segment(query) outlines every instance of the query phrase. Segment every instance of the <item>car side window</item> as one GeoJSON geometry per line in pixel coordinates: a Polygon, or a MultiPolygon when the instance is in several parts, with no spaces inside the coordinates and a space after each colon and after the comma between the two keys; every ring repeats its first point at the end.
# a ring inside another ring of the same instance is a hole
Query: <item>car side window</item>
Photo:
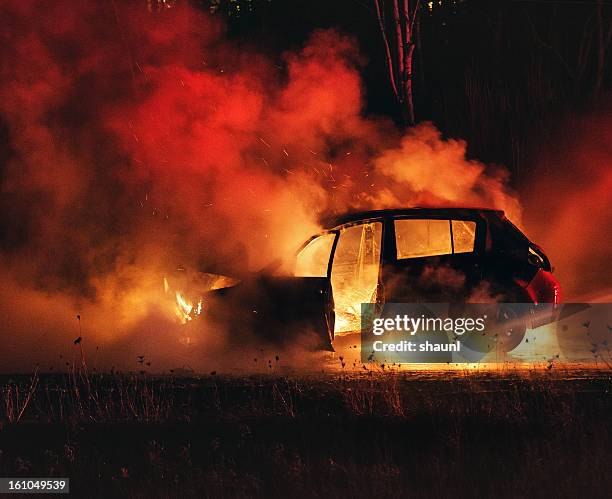
{"type": "Polygon", "coordinates": [[[461,253],[466,253],[474,251],[474,247],[476,231],[476,223],[472,221],[429,219],[396,219],[394,222],[396,238],[397,258],[402,259],[418,258],[461,253]]]}
{"type": "Polygon", "coordinates": [[[294,277],[327,277],[328,268],[332,249],[336,234],[334,233],[327,233],[314,238],[298,253],[294,273],[294,277]]]}
{"type": "Polygon", "coordinates": [[[466,253],[474,251],[476,228],[476,224],[474,221],[452,220],[453,253],[466,253]]]}
{"type": "Polygon", "coordinates": [[[406,219],[397,219],[394,221],[396,238],[397,258],[402,259],[415,258],[448,254],[452,253],[451,238],[450,229],[448,220],[406,219]]]}
{"type": "Polygon", "coordinates": [[[376,302],[381,254],[382,222],[372,222],[352,226],[341,230],[334,255],[332,267],[331,280],[336,313],[335,332],[339,333],[360,330],[360,323],[361,303],[376,302]]]}

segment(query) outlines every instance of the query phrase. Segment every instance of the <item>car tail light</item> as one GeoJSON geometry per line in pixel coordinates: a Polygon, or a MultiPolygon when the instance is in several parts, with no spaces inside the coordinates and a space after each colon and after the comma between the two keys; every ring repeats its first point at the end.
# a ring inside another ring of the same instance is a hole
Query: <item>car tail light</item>
{"type": "Polygon", "coordinates": [[[561,303],[561,292],[560,285],[551,272],[539,269],[533,279],[529,282],[525,288],[530,297],[535,304],[544,303],[550,303],[557,305],[561,303]]]}

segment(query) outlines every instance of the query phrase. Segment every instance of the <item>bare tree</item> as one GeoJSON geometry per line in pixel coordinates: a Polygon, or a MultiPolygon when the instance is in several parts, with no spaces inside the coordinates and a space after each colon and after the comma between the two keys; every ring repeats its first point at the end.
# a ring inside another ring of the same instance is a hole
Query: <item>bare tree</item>
{"type": "MultiPolygon", "coordinates": [[[[575,53],[564,51],[559,39],[555,37],[555,25],[551,21],[551,32],[547,38],[540,34],[528,11],[524,12],[535,41],[546,51],[553,55],[573,86],[573,90],[576,95],[590,96],[593,100],[600,96],[605,79],[609,73],[608,56],[612,39],[612,19],[604,13],[604,6],[608,6],[601,0],[594,0],[592,12],[586,18],[580,31],[576,23],[576,33],[581,33],[575,37],[575,53]]],[[[554,21],[554,11],[550,18],[554,21]]]]}
{"type": "Polygon", "coordinates": [[[413,56],[415,45],[414,41],[415,35],[415,23],[421,0],[379,0],[374,0],[378,22],[385,48],[391,86],[401,110],[405,125],[414,125],[415,121],[413,98],[413,56]]]}

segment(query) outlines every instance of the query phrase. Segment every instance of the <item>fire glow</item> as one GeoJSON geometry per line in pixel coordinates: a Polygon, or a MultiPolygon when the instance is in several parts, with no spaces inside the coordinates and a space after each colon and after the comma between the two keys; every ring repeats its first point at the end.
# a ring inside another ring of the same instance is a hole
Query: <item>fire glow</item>
{"type": "Polygon", "coordinates": [[[164,292],[166,296],[173,296],[174,299],[172,305],[174,314],[181,324],[186,324],[201,315],[203,307],[203,299],[201,298],[194,302],[185,296],[183,291],[179,290],[176,290],[172,293],[168,279],[164,276],[163,283],[164,292]]]}
{"type": "Polygon", "coordinates": [[[202,299],[198,300],[197,305],[195,306],[186,300],[182,294],[178,290],[175,295],[176,297],[176,305],[175,310],[177,316],[181,322],[181,323],[185,324],[201,314],[202,310],[202,299]]]}
{"type": "MultiPolygon", "coordinates": [[[[41,16],[37,3],[11,0],[0,7],[4,25],[1,61],[0,114],[12,150],[1,180],[6,248],[0,252],[3,281],[14,290],[0,311],[10,324],[25,324],[5,333],[7,360],[23,349],[24,331],[44,329],[49,352],[62,352],[67,318],[84,309],[92,344],[112,344],[138,335],[159,311],[186,326],[206,310],[205,290],[231,285],[235,280],[222,276],[199,287],[165,282],[162,300],[158,280],[179,262],[188,263],[193,272],[220,272],[232,275],[260,269],[277,257],[287,257],[308,236],[317,232],[319,215],[351,209],[419,205],[477,205],[503,209],[516,221],[522,208],[507,184],[507,172],[465,158],[466,144],[460,140],[445,140],[434,126],[426,122],[404,133],[387,121],[365,117],[357,42],[334,31],[315,32],[302,49],[285,55],[280,70],[276,61],[242,47],[235,47],[222,37],[222,26],[185,2],[157,16],[122,2],[111,8],[104,1],[52,2],[41,16]],[[32,326],[19,315],[24,303],[36,303],[46,324],[32,326]]],[[[364,297],[355,291],[347,307],[351,316],[337,319],[340,330],[354,322],[361,302],[371,301],[371,289],[364,297]]],[[[157,347],[162,356],[170,342],[157,347]]]]}
{"type": "MultiPolygon", "coordinates": [[[[117,3],[115,11],[106,4],[87,1],[52,3],[41,17],[35,3],[5,2],[1,9],[8,31],[18,30],[13,42],[2,44],[2,61],[8,65],[0,86],[0,113],[10,132],[12,155],[5,172],[1,188],[11,202],[7,210],[6,239],[16,241],[16,250],[1,253],[6,282],[18,282],[30,293],[49,293],[66,303],[86,301],[92,308],[89,333],[102,345],[140,334],[138,326],[167,307],[155,297],[152,281],[180,266],[191,272],[243,275],[293,253],[301,242],[318,230],[319,215],[353,208],[453,202],[492,205],[514,212],[519,205],[504,184],[504,177],[465,157],[465,143],[444,140],[432,124],[423,124],[403,136],[391,123],[364,117],[358,50],[355,41],[332,30],[316,32],[301,50],[286,55],[282,65],[242,46],[234,47],[223,38],[219,23],[185,3],[156,16],[131,4],[117,3]],[[121,311],[127,318],[111,331],[107,324],[108,310],[121,311]]],[[[169,303],[169,317],[182,325],[193,324],[206,308],[205,290],[228,285],[228,277],[201,286],[173,281],[162,299],[169,303]]]]}

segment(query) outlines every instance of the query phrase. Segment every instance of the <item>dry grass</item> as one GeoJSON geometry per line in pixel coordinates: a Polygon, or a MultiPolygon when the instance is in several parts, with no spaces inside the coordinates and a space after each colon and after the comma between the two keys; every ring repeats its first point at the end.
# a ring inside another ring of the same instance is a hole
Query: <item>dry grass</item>
{"type": "Polygon", "coordinates": [[[460,496],[545,497],[554,489],[556,496],[571,497],[579,493],[601,496],[612,484],[608,468],[611,444],[609,422],[612,405],[610,371],[570,373],[559,370],[521,371],[392,372],[370,370],[363,373],[290,376],[207,376],[200,378],[157,377],[138,374],[90,374],[74,371],[66,375],[40,375],[5,378],[1,383],[0,476],[71,476],[75,494],[96,497],[320,497],[401,496],[432,497],[460,496]]]}

